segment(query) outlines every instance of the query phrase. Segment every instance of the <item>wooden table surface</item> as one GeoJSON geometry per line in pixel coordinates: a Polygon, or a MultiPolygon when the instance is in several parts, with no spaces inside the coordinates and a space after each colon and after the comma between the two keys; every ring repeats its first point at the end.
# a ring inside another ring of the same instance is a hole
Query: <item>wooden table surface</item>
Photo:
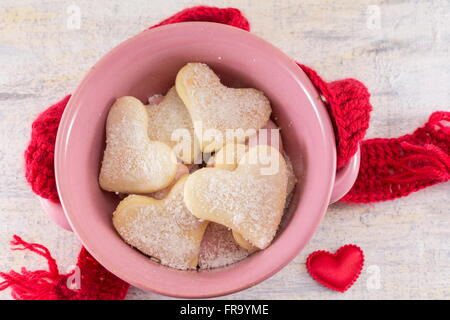
{"type": "MultiPolygon", "coordinates": [[[[30,134],[30,124],[40,111],[73,90],[88,69],[104,54],[117,44],[151,25],[183,8],[201,3],[240,8],[250,20],[253,32],[271,42],[296,59],[316,69],[328,80],[354,76],[364,82],[372,93],[373,112],[368,137],[394,137],[408,133],[425,122],[430,113],[437,110],[449,110],[450,94],[450,2],[446,0],[427,1],[415,0],[410,1],[298,0],[283,1],[271,0],[200,1],[88,0],[1,0],[0,5],[0,134],[0,270],[19,269],[22,265],[31,268],[46,268],[46,262],[32,253],[9,250],[9,242],[13,234],[21,235],[24,239],[46,245],[60,264],[61,271],[66,271],[74,262],[80,246],[74,235],[57,227],[49,220],[23,178],[23,153],[30,134]]],[[[441,184],[399,200],[369,205],[336,204],[331,206],[317,233],[299,256],[275,276],[250,289],[225,297],[231,299],[411,299],[450,298],[450,184],[441,184]],[[345,294],[336,293],[317,284],[306,274],[305,261],[308,254],[317,249],[334,250],[346,243],[355,243],[363,248],[366,258],[365,269],[357,283],[345,294]]],[[[165,297],[132,288],[127,299],[161,299],[165,297]]],[[[0,298],[11,299],[7,290],[0,293],[0,298]]]]}

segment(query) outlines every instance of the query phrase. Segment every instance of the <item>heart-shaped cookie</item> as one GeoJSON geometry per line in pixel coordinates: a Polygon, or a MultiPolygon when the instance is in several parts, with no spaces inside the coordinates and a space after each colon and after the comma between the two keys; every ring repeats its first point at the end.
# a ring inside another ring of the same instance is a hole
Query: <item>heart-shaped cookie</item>
{"type": "Polygon", "coordinates": [[[160,260],[161,264],[180,269],[193,269],[197,267],[200,248],[202,238],[208,224],[208,221],[201,221],[191,214],[184,204],[183,197],[184,185],[189,175],[185,175],[175,184],[166,198],[159,200],[146,196],[132,195],[121,201],[113,215],[113,224],[120,236],[129,244],[144,253],[160,260]]]}
{"type": "Polygon", "coordinates": [[[178,158],[188,164],[194,163],[200,152],[199,144],[195,136],[192,121],[189,113],[183,102],[179,97],[174,86],[172,87],[162,99],[160,102],[147,105],[148,117],[148,135],[150,139],[163,142],[172,148],[178,158]]]}
{"type": "MultiPolygon", "coordinates": [[[[291,161],[285,154],[283,159],[285,159],[288,178],[287,181],[287,193],[286,191],[287,196],[284,208],[285,210],[289,207],[290,201],[292,198],[292,193],[297,183],[297,178],[295,175],[293,167],[291,161]]],[[[237,231],[233,230],[232,233],[233,237],[237,244],[238,244],[243,248],[251,252],[258,250],[258,248],[254,246],[241,235],[237,231]]]]}
{"type": "Polygon", "coordinates": [[[222,267],[233,264],[244,259],[251,253],[240,246],[236,243],[231,233],[230,229],[225,226],[213,222],[209,222],[202,240],[199,258],[199,265],[200,269],[206,269],[222,267]]]}
{"type": "Polygon", "coordinates": [[[238,232],[233,230],[232,232],[232,236],[235,242],[242,248],[248,251],[249,252],[254,252],[259,250],[258,247],[254,246],[239,233],[238,232]]]}
{"type": "Polygon", "coordinates": [[[227,143],[208,160],[207,165],[209,167],[218,167],[224,169],[232,170],[235,169],[239,160],[249,147],[251,147],[262,144],[268,145],[277,149],[282,154],[284,154],[281,137],[278,126],[270,119],[263,127],[259,129],[257,133],[249,138],[245,145],[238,143],[227,143]]]}
{"type": "Polygon", "coordinates": [[[236,169],[232,171],[215,168],[203,168],[190,175],[186,183],[184,193],[184,200],[188,209],[198,218],[215,222],[227,226],[240,234],[258,248],[263,249],[268,246],[274,237],[282,216],[286,197],[286,191],[288,175],[284,158],[276,149],[266,145],[258,145],[250,149],[240,160],[236,169]]]}
{"type": "Polygon", "coordinates": [[[251,88],[245,88],[235,89],[224,86],[218,77],[205,63],[189,63],[178,72],[176,79],[176,88],[177,92],[189,111],[194,125],[194,130],[203,152],[208,153],[219,150],[222,146],[229,142],[243,142],[252,135],[268,121],[272,110],[269,101],[261,91],[251,88]]]}
{"type": "MultiPolygon", "coordinates": [[[[222,148],[212,157],[208,163],[208,167],[213,167],[228,170],[234,170],[237,166],[239,161],[246,151],[247,146],[243,144],[239,144],[229,143],[222,148]]],[[[293,168],[292,164],[289,158],[284,154],[284,159],[285,159],[288,177],[287,188],[287,196],[289,197],[295,186],[297,181],[293,168]]],[[[234,230],[233,229],[232,234],[236,242],[243,248],[249,251],[255,251],[258,249],[244,238],[244,237],[234,230]]],[[[253,146],[258,145],[258,143],[264,143],[263,141],[259,140],[254,142],[253,146]]],[[[286,206],[288,201],[286,201],[285,208],[286,206]]]]}
{"type": "Polygon", "coordinates": [[[148,194],[147,195],[158,200],[160,200],[164,198],[169,194],[173,187],[178,181],[179,179],[185,175],[189,174],[189,170],[187,166],[181,163],[180,162],[177,166],[177,171],[174,179],[169,186],[168,186],[161,190],[148,194]]]}
{"type": "Polygon", "coordinates": [[[102,189],[109,191],[123,193],[148,193],[163,189],[171,183],[175,176],[177,169],[177,162],[176,157],[171,148],[162,142],[150,140],[147,134],[148,118],[146,108],[137,98],[127,96],[118,99],[111,108],[108,115],[106,126],[106,145],[99,177],[99,182],[102,189]]]}
{"type": "MultiPolygon", "coordinates": [[[[227,170],[234,170],[237,166],[240,160],[247,150],[247,146],[243,144],[228,143],[211,157],[208,163],[208,167],[213,167],[222,169],[227,170]]],[[[237,231],[232,230],[232,235],[236,243],[242,248],[250,252],[255,252],[253,251],[259,250],[249,242],[241,235],[237,231]]],[[[254,144],[257,145],[257,143],[254,144]]]]}
{"type": "Polygon", "coordinates": [[[237,166],[241,158],[247,151],[247,147],[245,144],[233,143],[229,143],[225,145],[211,157],[208,161],[207,166],[212,167],[218,168],[226,170],[234,170],[237,166]]]}

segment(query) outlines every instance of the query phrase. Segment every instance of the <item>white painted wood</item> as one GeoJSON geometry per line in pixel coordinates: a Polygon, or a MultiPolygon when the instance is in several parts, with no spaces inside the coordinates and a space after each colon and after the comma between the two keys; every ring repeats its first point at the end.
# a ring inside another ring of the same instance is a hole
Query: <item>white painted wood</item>
{"type": "MultiPolygon", "coordinates": [[[[103,54],[122,41],[182,8],[202,3],[240,8],[251,21],[253,32],[273,43],[294,58],[316,69],[327,79],[354,77],[361,80],[370,88],[374,109],[368,137],[392,137],[402,135],[423,124],[432,111],[449,110],[450,94],[450,64],[449,53],[450,31],[450,3],[446,0],[424,1],[364,1],[342,0],[325,1],[269,0],[202,1],[180,0],[175,1],[61,0],[1,0],[0,6],[0,174],[2,181],[0,191],[0,270],[18,269],[22,266],[32,269],[46,267],[45,261],[30,253],[9,251],[9,242],[13,234],[21,235],[27,240],[45,244],[60,263],[61,270],[65,271],[75,260],[80,246],[74,235],[59,228],[49,221],[23,178],[23,152],[30,135],[30,124],[40,111],[73,90],[85,73],[103,54]],[[80,13],[80,28],[77,28],[77,9],[80,13]]],[[[225,298],[266,299],[349,299],[450,298],[450,198],[448,184],[435,186],[400,200],[370,205],[335,204],[331,206],[323,222],[311,242],[295,260],[272,278],[252,288],[225,298]],[[306,274],[304,262],[308,254],[316,249],[334,250],[345,243],[356,243],[365,250],[366,268],[358,282],[345,294],[336,293],[320,286],[306,274]]],[[[132,288],[128,299],[160,299],[164,297],[132,288]]],[[[10,299],[9,292],[0,292],[0,298],[10,299]]]]}

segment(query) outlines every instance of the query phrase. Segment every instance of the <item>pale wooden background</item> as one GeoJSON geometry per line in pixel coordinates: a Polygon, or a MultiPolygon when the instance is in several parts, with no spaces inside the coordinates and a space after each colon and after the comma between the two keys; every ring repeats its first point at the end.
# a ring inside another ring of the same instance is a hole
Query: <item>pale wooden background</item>
{"type": "MultiPolygon", "coordinates": [[[[65,271],[75,260],[80,245],[73,234],[59,228],[49,221],[23,178],[23,151],[29,138],[31,122],[42,109],[73,90],[85,73],[103,54],[122,41],[184,7],[202,3],[220,6],[239,7],[251,21],[254,33],[268,40],[296,59],[315,68],[327,79],[357,77],[371,89],[374,108],[369,136],[392,137],[404,134],[424,123],[431,112],[437,110],[449,110],[450,94],[450,4],[449,0],[379,1],[255,0],[218,1],[116,0],[45,0],[0,0],[0,177],[0,270],[19,269],[22,265],[31,268],[45,268],[45,261],[30,253],[9,251],[8,243],[13,234],[47,245],[65,271]],[[70,20],[71,4],[80,10],[81,24],[78,30],[70,20]]],[[[264,299],[349,299],[450,298],[450,200],[448,184],[433,187],[401,200],[370,205],[338,204],[331,206],[319,230],[305,250],[290,264],[270,279],[252,288],[225,298],[264,299]],[[320,286],[307,275],[304,264],[307,254],[317,249],[334,250],[345,243],[356,243],[365,250],[366,268],[358,282],[345,294],[336,293],[320,286]]],[[[128,299],[160,299],[164,297],[132,288],[128,299]]],[[[10,299],[9,292],[1,292],[0,298],[10,299]]]]}

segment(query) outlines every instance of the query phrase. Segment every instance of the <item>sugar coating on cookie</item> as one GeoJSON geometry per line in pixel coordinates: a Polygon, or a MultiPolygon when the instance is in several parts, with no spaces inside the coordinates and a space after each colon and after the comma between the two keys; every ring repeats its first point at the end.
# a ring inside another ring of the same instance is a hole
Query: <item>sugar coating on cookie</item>
{"type": "Polygon", "coordinates": [[[253,252],[258,250],[258,248],[254,246],[239,233],[235,231],[232,231],[232,235],[236,243],[241,247],[246,250],[250,252],[253,252]]]}
{"type": "Polygon", "coordinates": [[[147,105],[148,117],[148,135],[151,140],[161,141],[165,143],[173,149],[177,157],[185,163],[189,164],[194,163],[200,152],[200,148],[194,133],[193,124],[189,113],[183,102],[179,97],[174,86],[172,87],[163,98],[157,100],[153,99],[154,102],[147,105]]]}
{"type": "Polygon", "coordinates": [[[293,191],[297,183],[297,178],[295,174],[293,166],[291,161],[287,155],[284,155],[284,159],[285,159],[288,176],[287,189],[287,194],[290,195],[293,191]]]}
{"type": "Polygon", "coordinates": [[[224,225],[239,233],[253,245],[261,249],[266,248],[271,242],[275,235],[282,216],[287,193],[287,171],[284,157],[275,149],[266,145],[258,145],[250,149],[240,160],[238,166],[234,171],[230,171],[216,168],[203,168],[190,175],[186,183],[184,193],[184,200],[188,209],[197,217],[224,225]],[[268,166],[271,170],[264,170],[268,166]]]}
{"type": "Polygon", "coordinates": [[[129,244],[145,254],[158,259],[161,264],[183,270],[197,268],[201,242],[208,223],[207,221],[201,221],[191,214],[184,204],[183,197],[183,191],[187,175],[179,180],[165,199],[159,200],[144,196],[132,195],[121,201],[113,215],[113,224],[120,236],[129,244]]]}
{"type": "Polygon", "coordinates": [[[234,170],[237,166],[238,163],[242,156],[246,153],[247,149],[246,145],[237,143],[228,143],[225,145],[210,158],[207,164],[208,167],[213,167],[228,170],[234,170]]]}
{"type": "MultiPolygon", "coordinates": [[[[214,157],[212,157],[208,163],[208,167],[213,167],[228,170],[233,170],[236,168],[239,161],[246,151],[246,145],[240,144],[229,143],[217,152],[214,157]]],[[[287,184],[287,195],[285,207],[289,205],[289,201],[291,193],[295,187],[297,180],[290,159],[284,154],[284,160],[285,158],[288,177],[287,184]]],[[[239,233],[233,230],[232,235],[236,243],[240,245],[243,248],[252,252],[258,249],[249,242],[239,233]]],[[[260,140],[256,140],[252,146],[255,146],[264,142],[260,140]]],[[[277,128],[273,122],[266,126],[269,128],[277,128]]],[[[277,150],[278,148],[282,145],[279,144],[277,150]]],[[[273,148],[277,147],[271,145],[273,148]]]]}
{"type": "Polygon", "coordinates": [[[261,91],[253,88],[245,88],[235,89],[224,86],[216,74],[205,63],[189,63],[178,72],[176,79],[176,90],[189,111],[194,125],[194,130],[203,152],[215,152],[228,142],[244,142],[268,121],[272,110],[269,101],[261,91]]]}
{"type": "Polygon", "coordinates": [[[164,99],[164,95],[160,94],[154,94],[147,99],[148,105],[151,105],[158,104],[164,99]]]}
{"type": "Polygon", "coordinates": [[[250,252],[240,247],[234,240],[230,229],[222,225],[210,222],[206,230],[202,241],[199,259],[199,265],[200,269],[206,269],[224,267],[233,264],[242,260],[249,256],[250,252]]]}
{"type": "MultiPolygon", "coordinates": [[[[284,158],[286,162],[287,176],[288,174],[287,185],[287,195],[284,207],[284,211],[288,210],[292,199],[294,189],[297,183],[297,179],[294,171],[293,166],[288,156],[284,154],[284,158]]],[[[233,230],[232,235],[235,241],[243,248],[252,252],[258,249],[253,245],[239,233],[233,230]]]]}
{"type": "Polygon", "coordinates": [[[103,157],[99,178],[100,187],[107,191],[123,193],[144,193],[153,192],[164,188],[169,185],[175,176],[177,168],[177,160],[171,148],[164,143],[150,140],[147,134],[148,119],[147,112],[143,104],[136,98],[127,96],[118,99],[111,108],[108,115],[106,126],[106,146],[103,157]]]}
{"type": "Polygon", "coordinates": [[[148,194],[148,196],[156,199],[159,200],[163,199],[169,194],[173,187],[178,181],[180,179],[184,176],[188,174],[189,174],[189,170],[187,166],[183,164],[179,163],[177,166],[177,171],[174,179],[170,185],[163,189],[152,193],[148,194]]]}
{"type": "MultiPolygon", "coordinates": [[[[227,144],[217,152],[216,152],[214,156],[210,158],[207,164],[208,167],[213,167],[228,170],[233,170],[237,167],[238,163],[242,157],[248,150],[249,148],[257,145],[248,146],[241,144],[231,143],[227,144]]],[[[288,175],[287,190],[288,196],[293,191],[297,183],[297,179],[294,171],[293,166],[291,161],[287,155],[283,155],[286,165],[288,175]]]]}

